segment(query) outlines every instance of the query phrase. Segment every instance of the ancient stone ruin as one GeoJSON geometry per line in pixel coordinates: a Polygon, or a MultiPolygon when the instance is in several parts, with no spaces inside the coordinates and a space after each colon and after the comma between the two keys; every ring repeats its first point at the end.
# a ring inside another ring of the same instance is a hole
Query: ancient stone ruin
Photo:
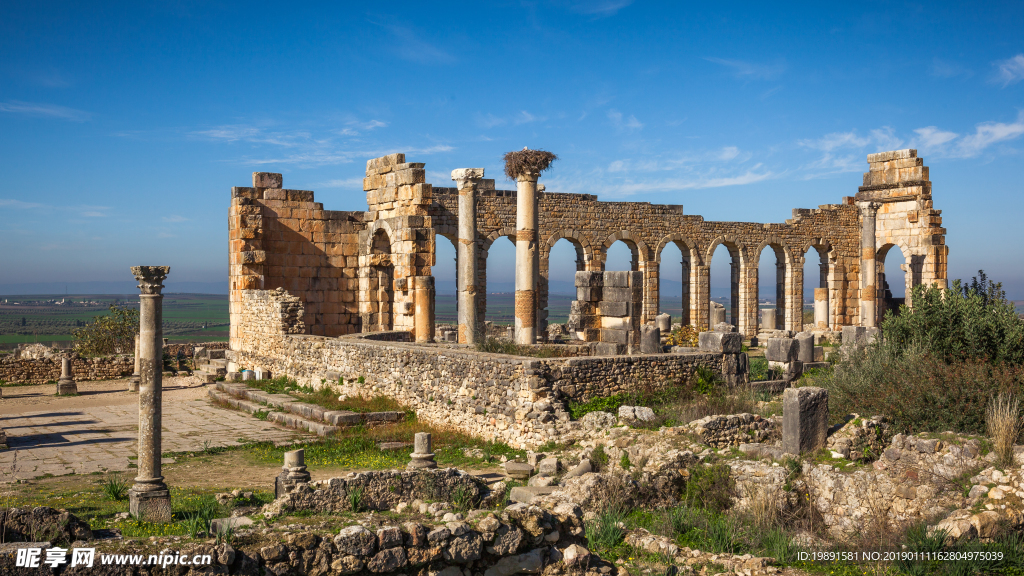
{"type": "MultiPolygon", "coordinates": [[[[857,194],[814,209],[796,209],[785,223],[712,222],[683,212],[683,206],[630,202],[601,202],[594,195],[547,192],[538,182],[540,168],[518,163],[517,190],[498,190],[480,167],[453,170],[453,189],[427,184],[424,163],[407,162],[403,153],[368,160],[364,182],[368,209],[352,211],[325,210],[310,191],[284,189],[282,174],[254,173],[251,187],[233,187],[229,213],[231,330],[228,373],[242,365],[316,386],[331,373],[347,380],[366,375],[366,386],[415,408],[423,418],[517,444],[541,442],[566,432],[565,402],[604,396],[648,382],[686,378],[699,364],[715,369],[731,384],[746,383],[746,358],[733,343],[666,353],[657,341],[655,322],[659,315],[659,267],[664,247],[673,242],[683,254],[683,325],[737,334],[738,339],[779,337],[778,331],[803,332],[804,262],[813,249],[820,263],[813,328],[834,333],[851,326],[871,330],[892,301],[880,261],[895,245],[906,256],[905,283],[946,286],[946,247],[940,212],[933,209],[928,169],[913,149],[868,155],[869,169],[857,194]],[[459,343],[472,344],[484,336],[486,264],[490,246],[503,236],[517,243],[514,341],[525,346],[547,338],[549,252],[559,239],[568,239],[577,251],[577,296],[569,332],[593,346],[571,358],[539,359],[480,353],[466,347],[435,344],[434,287],[435,238],[444,235],[457,246],[459,343]],[[715,310],[709,297],[710,258],[720,244],[731,254],[731,302],[726,325],[726,309],[715,310]],[[770,246],[778,259],[777,310],[758,313],[758,268],[761,251],[770,246]],[[632,273],[604,272],[607,250],[620,239],[632,250],[632,273]]],[[[781,363],[790,380],[802,365],[816,360],[814,342],[793,342],[781,363]]]]}

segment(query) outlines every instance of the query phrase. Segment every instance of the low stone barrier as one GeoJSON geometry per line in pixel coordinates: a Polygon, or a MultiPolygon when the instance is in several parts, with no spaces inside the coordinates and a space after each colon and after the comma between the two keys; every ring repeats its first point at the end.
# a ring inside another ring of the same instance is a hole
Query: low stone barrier
{"type": "MultiPolygon", "coordinates": [[[[48,358],[28,359],[5,359],[0,362],[0,381],[15,384],[43,384],[57,381],[61,375],[61,355],[48,358]]],[[[102,380],[116,379],[131,375],[134,371],[134,357],[130,355],[117,355],[91,358],[73,357],[71,369],[73,379],[77,381],[102,380]]]]}

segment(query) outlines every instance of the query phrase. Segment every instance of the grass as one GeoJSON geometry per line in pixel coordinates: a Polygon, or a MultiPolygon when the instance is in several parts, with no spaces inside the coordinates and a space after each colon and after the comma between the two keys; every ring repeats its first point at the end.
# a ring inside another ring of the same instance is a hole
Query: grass
{"type": "Polygon", "coordinates": [[[116,474],[107,478],[102,485],[102,490],[108,499],[115,501],[120,501],[126,499],[129,486],[129,482],[116,474]]]}
{"type": "Polygon", "coordinates": [[[320,406],[330,410],[347,411],[362,413],[393,411],[406,412],[406,409],[393,399],[383,396],[378,396],[370,398],[352,397],[339,400],[340,392],[331,384],[324,382],[322,387],[316,388],[305,386],[300,386],[295,380],[285,377],[281,377],[276,379],[249,381],[247,385],[264,391],[270,394],[288,394],[301,401],[320,406]]]}
{"type": "Polygon", "coordinates": [[[1020,411],[1020,401],[1009,394],[1001,394],[993,398],[986,410],[986,423],[989,435],[993,443],[993,450],[996,454],[998,466],[1009,467],[1014,464],[1014,445],[1021,433],[1022,423],[1020,411]]]}
{"type": "Polygon", "coordinates": [[[342,429],[333,436],[304,443],[278,447],[269,442],[249,444],[244,448],[256,461],[278,463],[282,461],[284,452],[298,448],[304,448],[306,464],[312,467],[332,467],[379,470],[404,467],[410,460],[410,451],[380,450],[379,444],[385,442],[412,442],[416,432],[431,432],[435,459],[442,465],[453,466],[481,465],[496,457],[505,456],[510,459],[525,459],[525,451],[514,449],[503,443],[492,443],[457,432],[437,429],[420,423],[412,416],[405,421],[391,425],[370,427],[359,426],[342,429]],[[484,458],[473,458],[463,454],[466,448],[477,448],[484,454],[484,458]]]}

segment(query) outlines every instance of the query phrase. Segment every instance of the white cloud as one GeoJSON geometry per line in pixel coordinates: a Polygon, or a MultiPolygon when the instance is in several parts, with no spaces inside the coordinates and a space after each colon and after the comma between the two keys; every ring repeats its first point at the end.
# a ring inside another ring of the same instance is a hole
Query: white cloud
{"type": "Polygon", "coordinates": [[[0,112],[4,112],[31,116],[57,118],[71,121],[80,122],[86,121],[90,118],[91,114],[87,112],[57,105],[16,101],[9,101],[5,102],[0,102],[0,112]]]}
{"type": "Polygon", "coordinates": [[[577,0],[570,3],[570,9],[579,13],[603,16],[608,16],[613,15],[623,8],[632,4],[634,0],[577,0]]]}
{"type": "Polygon", "coordinates": [[[1022,111],[1015,122],[1011,123],[986,122],[977,125],[975,134],[965,136],[958,144],[958,154],[963,157],[972,157],[978,155],[986,148],[996,143],[1014,139],[1024,134],[1024,111],[1022,111]]]}
{"type": "Polygon", "coordinates": [[[749,78],[769,80],[776,78],[784,72],[787,67],[784,61],[779,61],[773,64],[766,64],[756,63],[739,60],[728,59],[713,57],[705,57],[704,60],[727,67],[732,69],[734,74],[738,78],[749,78]]]}
{"type": "Polygon", "coordinates": [[[644,125],[633,115],[626,117],[620,112],[614,109],[610,109],[607,113],[607,116],[615,127],[620,130],[632,131],[642,129],[644,125]]]}
{"type": "Polygon", "coordinates": [[[0,199],[0,206],[21,209],[27,209],[40,208],[44,207],[42,204],[32,203],[11,199],[0,199]]]}
{"type": "Polygon", "coordinates": [[[746,185],[762,181],[773,177],[773,173],[769,171],[764,171],[762,164],[757,164],[743,173],[729,176],[708,176],[692,178],[670,178],[637,182],[629,182],[621,184],[608,186],[606,191],[613,196],[628,196],[640,193],[680,191],[694,189],[702,189],[746,185]]]}
{"type": "Polygon", "coordinates": [[[896,137],[893,128],[887,126],[870,131],[877,148],[881,151],[896,150],[903,144],[903,140],[896,137]]]}
{"type": "Polygon", "coordinates": [[[457,60],[454,56],[438,47],[438,43],[434,41],[428,41],[421,39],[417,33],[410,28],[396,25],[386,26],[396,41],[392,44],[392,48],[400,58],[422,64],[452,64],[457,60]]]}
{"type": "Polygon", "coordinates": [[[937,149],[956,138],[958,134],[952,132],[940,130],[935,126],[929,126],[913,130],[918,135],[914,145],[924,150],[932,150],[937,149]]]}
{"type": "Polygon", "coordinates": [[[1008,59],[996,62],[997,69],[997,80],[1003,83],[1003,88],[1024,79],[1024,54],[1019,54],[1008,59]]]}
{"type": "Polygon", "coordinates": [[[734,159],[739,156],[740,152],[739,148],[734,146],[729,146],[722,148],[718,155],[718,160],[726,161],[734,159]]]}

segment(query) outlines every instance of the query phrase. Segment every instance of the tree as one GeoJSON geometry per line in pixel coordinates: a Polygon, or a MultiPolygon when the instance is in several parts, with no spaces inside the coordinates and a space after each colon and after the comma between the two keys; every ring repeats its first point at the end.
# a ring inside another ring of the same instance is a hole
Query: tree
{"type": "Polygon", "coordinates": [[[110,315],[96,317],[93,322],[73,331],[73,335],[76,340],[75,349],[82,354],[100,355],[134,353],[134,337],[139,331],[139,311],[131,308],[110,305],[110,315]]]}

